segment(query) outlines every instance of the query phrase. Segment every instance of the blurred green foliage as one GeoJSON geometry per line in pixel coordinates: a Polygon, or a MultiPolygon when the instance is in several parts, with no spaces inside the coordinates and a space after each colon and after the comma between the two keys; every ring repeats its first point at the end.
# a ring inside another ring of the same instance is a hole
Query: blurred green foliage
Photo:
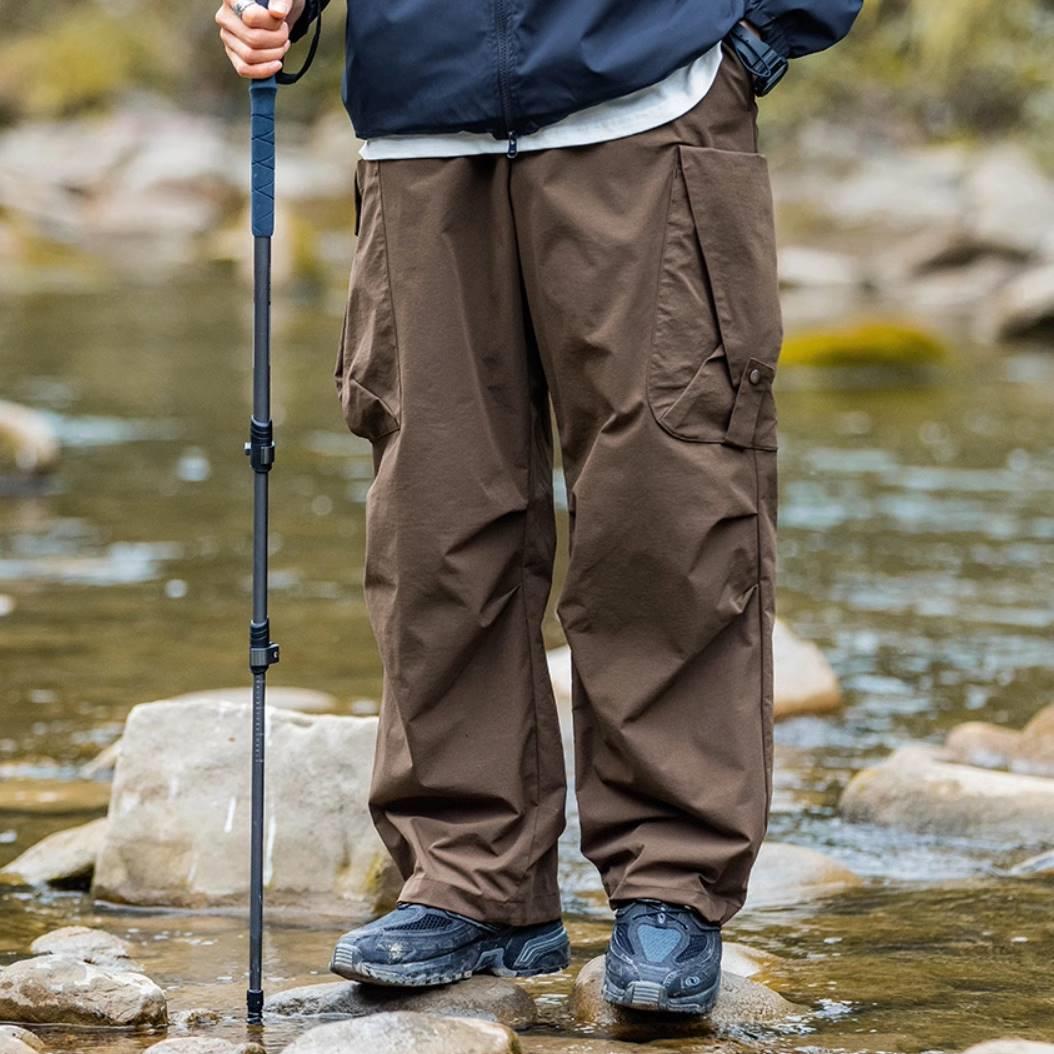
{"type": "MultiPolygon", "coordinates": [[[[244,111],[247,82],[235,75],[224,54],[213,18],[220,0],[190,0],[181,4],[159,0],[50,0],[43,2],[12,4],[6,12],[7,32],[0,46],[0,124],[28,118],[53,118],[106,109],[130,95],[144,91],[161,93],[181,108],[239,117],[244,111]]],[[[339,87],[342,67],[343,3],[335,0],[327,16],[319,53],[310,75],[282,98],[283,116],[309,121],[323,111],[340,107],[339,87]]],[[[307,40],[295,44],[289,59],[289,68],[297,69],[307,49],[307,40]]]]}
{"type": "Polygon", "coordinates": [[[900,126],[905,136],[943,139],[1025,132],[1041,149],[1054,137],[1054,0],[867,0],[850,38],[831,51],[797,64],[765,105],[772,124],[792,128],[813,115],[827,114],[840,120],[872,121],[878,127],[900,126]]]}
{"type": "MultiPolygon", "coordinates": [[[[827,53],[795,64],[793,72],[764,105],[769,126],[792,129],[814,116],[903,124],[905,132],[940,138],[1022,130],[1054,141],[1054,0],[866,0],[857,27],[845,43],[827,53]]],[[[0,120],[55,117],[106,107],[131,92],[158,91],[189,108],[236,115],[243,110],[245,85],[232,72],[219,45],[212,17],[218,0],[191,0],[182,4],[152,0],[52,0],[8,5],[5,40],[0,46],[0,120]]],[[[286,115],[307,120],[339,105],[343,3],[335,0],[327,14],[320,56],[309,78],[283,99],[286,115]]],[[[298,67],[306,42],[295,48],[289,63],[298,67]]]]}

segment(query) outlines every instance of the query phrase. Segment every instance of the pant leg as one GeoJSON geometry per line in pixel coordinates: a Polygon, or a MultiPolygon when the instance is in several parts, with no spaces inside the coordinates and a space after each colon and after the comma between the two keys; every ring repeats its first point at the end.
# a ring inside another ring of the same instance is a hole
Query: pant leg
{"type": "Polygon", "coordinates": [[[559,916],[555,847],[563,824],[565,791],[560,739],[540,628],[550,588],[554,543],[551,483],[552,445],[546,388],[526,314],[509,202],[506,158],[361,162],[358,170],[362,218],[337,379],[348,426],[373,442],[376,474],[367,496],[366,602],[384,667],[384,690],[370,806],[378,829],[406,880],[401,897],[499,923],[528,924],[559,916]]]}
{"type": "Polygon", "coordinates": [[[724,922],[742,905],[750,869],[768,823],[771,777],[773,575],[776,502],[775,421],[771,387],[781,338],[771,202],[765,159],[756,153],[755,103],[743,68],[728,53],[708,97],[686,116],[653,131],[595,146],[522,155],[513,172],[513,198],[527,292],[560,431],[573,525],[569,571],[558,609],[573,655],[577,785],[584,852],[597,865],[612,901],[651,896],[696,907],[711,922],[724,922]]]}

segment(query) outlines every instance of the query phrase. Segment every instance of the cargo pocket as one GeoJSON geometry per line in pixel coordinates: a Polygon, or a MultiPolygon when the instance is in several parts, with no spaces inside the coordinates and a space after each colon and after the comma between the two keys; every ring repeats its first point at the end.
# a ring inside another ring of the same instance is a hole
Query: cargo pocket
{"type": "Polygon", "coordinates": [[[647,398],[657,421],[671,435],[688,441],[722,443],[736,447],[775,450],[777,443],[775,406],[772,390],[782,334],[776,267],[773,209],[766,159],[759,154],[680,145],[677,153],[659,281],[655,327],[648,367],[647,398]]]}
{"type": "Polygon", "coordinates": [[[400,383],[397,339],[389,277],[389,265],[384,225],[382,196],[377,165],[360,161],[356,169],[355,190],[357,242],[334,376],[344,418],[350,432],[373,441],[399,429],[400,383]]]}

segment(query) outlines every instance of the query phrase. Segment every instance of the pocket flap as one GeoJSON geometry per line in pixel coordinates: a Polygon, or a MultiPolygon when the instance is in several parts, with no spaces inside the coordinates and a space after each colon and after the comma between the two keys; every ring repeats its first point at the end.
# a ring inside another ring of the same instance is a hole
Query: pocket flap
{"type": "Polygon", "coordinates": [[[764,155],[680,145],[680,159],[701,251],[707,268],[717,318],[733,384],[738,388],[750,358],[756,357],[775,365],[782,338],[772,200],[767,163],[764,155]]]}

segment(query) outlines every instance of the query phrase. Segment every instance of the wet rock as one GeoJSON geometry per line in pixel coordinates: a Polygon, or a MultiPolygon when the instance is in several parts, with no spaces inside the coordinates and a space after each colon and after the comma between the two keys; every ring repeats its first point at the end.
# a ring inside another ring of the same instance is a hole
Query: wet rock
{"type": "Polygon", "coordinates": [[[534,1002],[524,989],[511,981],[493,977],[477,976],[450,986],[415,990],[390,989],[344,981],[305,986],[276,993],[266,1001],[265,1011],[286,1016],[343,1015],[353,1017],[367,1016],[382,1011],[413,1011],[440,1015],[494,1020],[515,1029],[525,1029],[534,1024],[537,1015],[534,1002]]]}
{"type": "Polygon", "coordinates": [[[32,1032],[14,1025],[0,1025],[0,1054],[33,1054],[45,1051],[44,1042],[32,1032]]]}
{"type": "Polygon", "coordinates": [[[801,246],[786,246],[779,252],[779,276],[781,287],[786,288],[847,286],[854,287],[862,285],[864,281],[859,264],[854,258],[846,254],[801,246]]]}
{"type": "MultiPolygon", "coordinates": [[[[333,712],[337,707],[337,699],[332,694],[314,689],[268,685],[266,693],[267,704],[279,709],[304,712],[333,712]]],[[[166,701],[179,702],[217,701],[232,703],[249,704],[252,700],[252,691],[251,684],[233,687],[202,690],[182,694],[166,701]]]]}
{"type": "Polygon", "coordinates": [[[1023,860],[1010,869],[1010,874],[1016,877],[1035,875],[1041,875],[1054,874],[1054,851],[1047,851],[1023,860]]]}
{"type": "Polygon", "coordinates": [[[776,619],[773,641],[774,705],[776,719],[809,713],[824,713],[838,709],[842,703],[842,693],[834,672],[826,658],[817,646],[796,636],[783,621],[776,619]]]}
{"type": "Polygon", "coordinates": [[[883,763],[854,775],[841,800],[841,812],[847,819],[947,837],[977,838],[1005,846],[1049,845],[1054,839],[1054,780],[991,770],[941,761],[933,749],[911,745],[897,751],[883,763]]]}
{"type": "Polygon", "coordinates": [[[858,886],[863,882],[859,876],[833,858],[813,849],[780,842],[764,842],[751,875],[746,905],[747,909],[762,909],[797,904],[807,900],[827,897],[858,886]]]}
{"type": "Polygon", "coordinates": [[[723,972],[734,974],[740,977],[749,978],[762,973],[782,961],[779,956],[757,949],[751,948],[741,943],[725,941],[723,942],[721,963],[723,972]]]}
{"type": "Polygon", "coordinates": [[[943,755],[947,760],[992,769],[1002,769],[1023,774],[1054,777],[1054,706],[1049,706],[1040,712],[1020,731],[984,722],[968,722],[954,728],[946,738],[943,755]]]}
{"type": "Polygon", "coordinates": [[[45,955],[15,963],[0,971],[0,1020],[23,1023],[103,1027],[161,1026],[167,1019],[165,995],[155,983],[142,974],[89,964],[68,956],[45,955]]]}
{"type": "Polygon", "coordinates": [[[730,973],[723,973],[721,991],[715,1009],[709,1017],[701,1017],[627,1010],[608,1003],[601,994],[605,958],[601,956],[588,962],[579,973],[571,998],[571,1009],[577,1024],[603,1029],[620,1038],[651,1038],[659,1031],[669,1036],[708,1035],[716,1031],[782,1021],[799,1013],[799,1009],[765,986],[730,973]]]}
{"type": "Polygon", "coordinates": [[[107,779],[111,778],[120,752],[121,740],[118,739],[102,750],[92,759],[83,765],[79,770],[82,778],[94,780],[107,779]]]}
{"type": "Polygon", "coordinates": [[[979,323],[981,334],[991,340],[1042,339],[1054,334],[1054,264],[1048,263],[1025,271],[1006,283],[991,300],[979,323]]]}
{"type": "Polygon", "coordinates": [[[30,951],[36,955],[50,954],[63,955],[96,965],[108,966],[127,971],[138,971],[142,968],[131,959],[131,947],[127,942],[103,930],[80,926],[68,926],[51,931],[37,938],[30,946],[30,951]]]}
{"type": "Polygon", "coordinates": [[[837,220],[839,224],[878,223],[885,229],[914,228],[923,225],[950,224],[956,221],[961,213],[963,198],[962,186],[970,160],[964,151],[953,147],[920,149],[871,157],[856,165],[847,177],[832,183],[828,174],[819,179],[816,172],[805,173],[806,196],[811,197],[815,205],[837,220]]]}
{"type": "Polygon", "coordinates": [[[59,461],[60,445],[56,432],[46,417],[35,410],[4,400],[0,400],[0,436],[14,451],[15,468],[21,473],[38,474],[53,470],[59,461]]]}
{"type": "MultiPolygon", "coordinates": [[[[774,705],[776,719],[808,713],[824,713],[837,709],[842,704],[842,694],[836,676],[820,649],[796,636],[782,620],[777,619],[774,632],[774,705]]],[[[566,709],[571,704],[571,652],[568,646],[550,650],[547,654],[551,678],[558,703],[566,709]]]]}
{"type": "MultiPolygon", "coordinates": [[[[252,710],[248,704],[203,700],[184,702],[176,700],[139,705],[129,714],[115,774],[107,828],[95,873],[93,891],[98,898],[124,903],[188,907],[243,906],[247,895],[250,791],[249,743],[252,710]]],[[[265,877],[269,907],[309,913],[353,913],[377,911],[391,900],[399,884],[387,853],[372,826],[366,802],[377,726],[376,718],[312,715],[268,708],[268,807],[265,819],[265,877]]]]}
{"type": "Polygon", "coordinates": [[[984,1042],[970,1047],[963,1054],[1054,1054],[1054,1044],[1015,1038],[1006,1038],[984,1042]]]}
{"type": "Polygon", "coordinates": [[[470,1019],[448,1018],[404,1011],[387,1013],[324,1025],[310,1030],[284,1049],[283,1054],[405,1054],[411,1051],[415,1054],[518,1054],[519,1048],[515,1034],[505,1026],[496,1023],[470,1019]]]}
{"type": "Polygon", "coordinates": [[[991,241],[957,223],[951,226],[930,227],[895,245],[882,266],[883,277],[888,280],[903,281],[941,271],[957,272],[981,259],[995,257],[1008,261],[1022,261],[1028,258],[1027,252],[1005,245],[1001,240],[991,241]]]}
{"type": "Polygon", "coordinates": [[[1054,226],[1054,185],[1030,155],[1015,144],[986,149],[968,175],[964,184],[966,208],[964,212],[971,232],[980,239],[1021,253],[1031,253],[1040,249],[1047,234],[1054,226]]]}
{"type": "Polygon", "coordinates": [[[197,1037],[181,1037],[164,1040],[145,1049],[153,1054],[265,1054],[264,1048],[256,1043],[236,1043],[219,1038],[197,1037]]]}
{"type": "Polygon", "coordinates": [[[90,879],[107,825],[107,819],[101,818],[82,825],[49,835],[28,849],[0,870],[0,875],[19,880],[29,885],[69,882],[80,879],[90,879]]]}
{"type": "Polygon", "coordinates": [[[109,800],[109,788],[104,784],[92,781],[75,781],[20,779],[11,779],[0,783],[0,811],[54,815],[83,813],[105,810],[109,800]]]}
{"type": "Polygon", "coordinates": [[[1016,271],[1014,265],[1001,258],[984,256],[962,267],[931,273],[915,279],[896,293],[900,302],[916,311],[939,319],[942,312],[957,311],[963,316],[974,317],[979,305],[983,305],[1001,289],[1016,271]]]}

